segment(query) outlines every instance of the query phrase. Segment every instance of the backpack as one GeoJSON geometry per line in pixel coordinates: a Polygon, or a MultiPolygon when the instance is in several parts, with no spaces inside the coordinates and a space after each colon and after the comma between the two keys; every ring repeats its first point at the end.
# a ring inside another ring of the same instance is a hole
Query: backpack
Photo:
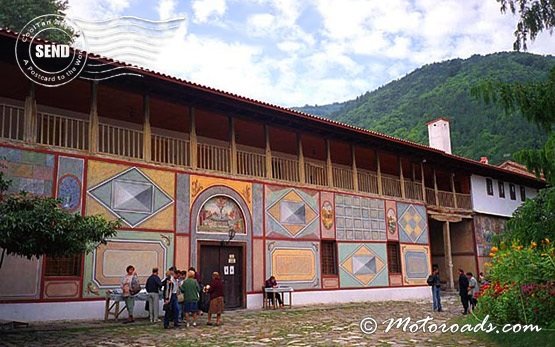
{"type": "Polygon", "coordinates": [[[435,281],[435,279],[433,275],[429,275],[427,279],[427,282],[428,286],[433,286],[435,281]]]}
{"type": "Polygon", "coordinates": [[[129,288],[130,294],[130,295],[134,295],[138,294],[141,290],[141,286],[139,282],[139,280],[137,276],[134,276],[131,281],[130,290],[129,288]]]}

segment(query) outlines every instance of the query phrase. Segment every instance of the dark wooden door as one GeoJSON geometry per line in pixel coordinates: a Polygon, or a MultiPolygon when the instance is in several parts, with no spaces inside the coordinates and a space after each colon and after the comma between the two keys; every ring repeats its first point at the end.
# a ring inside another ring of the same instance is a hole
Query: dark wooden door
{"type": "Polygon", "coordinates": [[[219,272],[224,284],[224,300],[226,309],[240,308],[244,307],[243,278],[243,247],[237,246],[201,245],[200,250],[200,271],[203,285],[210,282],[212,273],[216,271],[219,272]]]}

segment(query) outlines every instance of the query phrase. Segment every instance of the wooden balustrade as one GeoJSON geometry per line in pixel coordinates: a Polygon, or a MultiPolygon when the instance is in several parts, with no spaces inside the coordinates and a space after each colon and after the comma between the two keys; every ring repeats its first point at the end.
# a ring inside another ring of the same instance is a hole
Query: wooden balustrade
{"type": "Polygon", "coordinates": [[[272,171],[274,179],[291,181],[294,182],[299,182],[299,165],[298,160],[290,159],[276,156],[272,156],[272,171]]]}
{"type": "Polygon", "coordinates": [[[326,166],[325,162],[305,161],[305,175],[306,183],[311,184],[323,186],[327,186],[327,173],[326,166]]]}
{"type": "Polygon", "coordinates": [[[388,176],[382,175],[382,184],[383,194],[388,196],[397,197],[401,197],[401,189],[400,180],[392,176],[388,176]]]}
{"type": "Polygon", "coordinates": [[[472,208],[472,204],[471,195],[469,194],[456,193],[457,208],[458,207],[459,208],[471,210],[472,208]]]}
{"type": "Polygon", "coordinates": [[[444,191],[438,191],[438,194],[439,206],[444,207],[449,207],[453,208],[455,207],[454,196],[452,192],[444,191]]]}
{"type": "Polygon", "coordinates": [[[143,132],[141,131],[118,126],[101,123],[99,124],[98,147],[99,152],[117,155],[119,156],[143,159],[143,132]]]}
{"type": "Polygon", "coordinates": [[[436,202],[435,194],[435,190],[432,188],[428,188],[427,186],[426,191],[426,203],[429,205],[433,205],[433,206],[437,205],[436,202]]]}
{"type": "Polygon", "coordinates": [[[333,166],[332,169],[333,175],[333,179],[334,187],[351,190],[354,188],[353,183],[353,173],[351,169],[343,168],[344,167],[333,166]]]}
{"type": "Polygon", "coordinates": [[[266,176],[266,165],[265,163],[266,159],[264,154],[257,153],[237,150],[237,173],[241,175],[264,177],[266,176]]]}
{"type": "Polygon", "coordinates": [[[0,137],[15,140],[23,140],[24,132],[24,108],[4,104],[0,104],[0,137]]]}
{"type": "Polygon", "coordinates": [[[376,174],[370,171],[358,169],[357,171],[358,181],[358,186],[360,191],[370,193],[377,194],[379,193],[378,188],[378,179],[376,174]]]}
{"type": "Polygon", "coordinates": [[[63,116],[54,114],[39,112],[37,115],[37,127],[36,132],[37,143],[53,146],[76,149],[83,150],[89,150],[89,120],[63,116]]]}
{"type": "Polygon", "coordinates": [[[171,137],[155,134],[153,134],[151,138],[151,160],[155,162],[183,166],[190,166],[190,144],[188,140],[171,137]]]}
{"type": "Polygon", "coordinates": [[[230,148],[222,146],[210,144],[202,143],[197,143],[197,154],[198,168],[215,171],[226,172],[230,172],[230,148]]]}
{"type": "Polygon", "coordinates": [[[418,200],[423,200],[422,191],[422,184],[418,182],[410,181],[406,181],[404,182],[405,190],[405,197],[409,199],[418,200]]]}

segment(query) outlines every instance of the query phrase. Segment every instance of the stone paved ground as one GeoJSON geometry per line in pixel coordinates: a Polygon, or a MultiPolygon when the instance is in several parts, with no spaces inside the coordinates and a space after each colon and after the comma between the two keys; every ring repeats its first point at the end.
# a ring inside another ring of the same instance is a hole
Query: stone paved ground
{"type": "MultiPolygon", "coordinates": [[[[373,335],[364,335],[358,325],[364,317],[374,317],[379,323],[391,318],[411,317],[414,321],[430,315],[430,302],[380,302],[337,305],[322,305],[272,311],[245,310],[226,312],[224,316],[224,325],[219,327],[205,326],[206,314],[199,319],[199,326],[195,328],[183,328],[163,330],[161,324],[151,325],[144,319],[133,324],[125,325],[118,323],[92,322],[62,322],[34,325],[28,328],[0,332],[0,346],[54,346],[58,347],[71,346],[171,346],[207,345],[214,346],[252,345],[257,346],[269,345],[282,346],[330,346],[334,345],[355,346],[455,346],[468,345],[473,347],[486,346],[483,342],[478,342],[469,335],[445,333],[416,333],[404,332],[399,329],[385,333],[385,326],[381,325],[373,335]]],[[[461,313],[454,296],[444,300],[444,313],[433,313],[434,323],[440,324],[454,318],[461,313]]]]}

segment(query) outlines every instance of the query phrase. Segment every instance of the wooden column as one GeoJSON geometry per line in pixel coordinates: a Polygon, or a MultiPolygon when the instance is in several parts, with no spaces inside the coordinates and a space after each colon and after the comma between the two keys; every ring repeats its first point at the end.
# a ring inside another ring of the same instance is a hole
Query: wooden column
{"type": "Polygon", "coordinates": [[[358,174],[356,162],[356,149],[355,145],[351,145],[352,166],[353,188],[356,192],[357,191],[359,190],[358,183],[358,174]]]}
{"type": "Polygon", "coordinates": [[[297,133],[297,138],[298,156],[299,176],[299,180],[302,184],[306,182],[305,177],[305,173],[304,156],[302,144],[302,138],[300,133],[297,133]]]}
{"type": "Polygon", "coordinates": [[[448,286],[449,290],[454,288],[453,266],[451,250],[450,229],[450,221],[445,221],[443,225],[444,246],[445,260],[445,266],[448,273],[448,280],[449,278],[448,286]]]}
{"type": "Polygon", "coordinates": [[[150,120],[150,102],[149,95],[145,95],[143,98],[144,123],[143,126],[143,159],[147,161],[152,161],[152,134],[150,120]]]}
{"type": "Polygon", "coordinates": [[[266,123],[264,126],[265,140],[265,159],[266,173],[266,177],[270,179],[273,177],[272,158],[272,156],[270,144],[270,138],[269,127],[266,123]]]}
{"type": "Polygon", "coordinates": [[[435,200],[436,206],[439,206],[438,187],[437,184],[436,171],[437,170],[433,169],[433,176],[434,186],[435,200]]]}
{"type": "Polygon", "coordinates": [[[37,112],[35,94],[35,85],[32,81],[29,86],[29,92],[25,99],[24,110],[23,140],[26,142],[32,143],[36,142],[36,128],[37,112]]]}
{"type": "Polygon", "coordinates": [[[376,151],[376,155],[377,173],[378,195],[383,195],[382,177],[381,172],[381,166],[380,162],[379,153],[380,152],[376,151]]]}
{"type": "Polygon", "coordinates": [[[89,119],[89,150],[94,153],[98,152],[98,144],[99,126],[99,122],[97,102],[98,82],[94,80],[91,84],[91,99],[89,119]]]}
{"type": "Polygon", "coordinates": [[[450,178],[450,182],[453,196],[454,202],[454,207],[457,208],[458,208],[456,192],[455,188],[454,179],[454,173],[451,173],[450,178]]]}
{"type": "Polygon", "coordinates": [[[403,171],[402,161],[401,157],[398,157],[400,177],[401,196],[403,198],[407,197],[406,196],[404,180],[404,176],[403,171]]]}
{"type": "Polygon", "coordinates": [[[189,107],[190,123],[190,131],[189,135],[190,147],[190,164],[192,168],[197,168],[198,164],[197,140],[196,130],[196,126],[195,111],[194,107],[189,107]]]}
{"type": "Polygon", "coordinates": [[[233,174],[237,174],[237,149],[236,144],[235,123],[235,119],[231,116],[228,117],[229,129],[229,134],[230,156],[230,165],[231,173],[233,174]]]}
{"type": "Polygon", "coordinates": [[[424,169],[422,161],[420,164],[421,173],[421,177],[422,193],[423,201],[425,202],[427,201],[426,196],[425,178],[424,173],[424,169]]]}
{"type": "Polygon", "coordinates": [[[326,164],[327,178],[327,182],[329,187],[333,187],[334,186],[333,179],[333,170],[331,156],[331,146],[330,141],[331,140],[327,139],[325,140],[326,144],[326,164]]]}

